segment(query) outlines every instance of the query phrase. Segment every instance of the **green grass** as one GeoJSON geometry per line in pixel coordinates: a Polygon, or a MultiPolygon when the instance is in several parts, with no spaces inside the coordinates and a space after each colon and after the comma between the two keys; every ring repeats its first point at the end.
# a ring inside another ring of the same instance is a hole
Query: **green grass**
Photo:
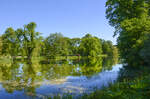
{"type": "Polygon", "coordinates": [[[84,96],[80,98],[83,99],[149,99],[150,95],[150,75],[146,76],[142,77],[144,78],[138,78],[132,81],[128,81],[124,80],[123,82],[118,82],[112,85],[111,85],[107,88],[103,88],[102,90],[98,90],[89,95],[82,95],[84,96]]]}

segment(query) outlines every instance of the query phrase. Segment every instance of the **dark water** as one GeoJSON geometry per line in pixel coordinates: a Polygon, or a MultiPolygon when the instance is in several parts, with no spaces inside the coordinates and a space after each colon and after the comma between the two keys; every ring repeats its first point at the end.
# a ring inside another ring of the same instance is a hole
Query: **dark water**
{"type": "Polygon", "coordinates": [[[46,97],[53,96],[58,94],[62,94],[69,93],[76,96],[85,93],[90,93],[94,91],[95,89],[99,89],[103,87],[103,86],[107,86],[110,83],[112,83],[117,79],[119,70],[123,67],[122,66],[121,64],[117,64],[116,60],[109,58],[102,59],[92,58],[93,59],[74,60],[69,60],[71,59],[57,61],[55,60],[49,60],[49,62],[46,60],[37,60],[31,61],[33,62],[29,64],[29,63],[25,61],[5,62],[1,62],[0,65],[0,99],[28,99],[37,98],[46,99],[46,97]]]}

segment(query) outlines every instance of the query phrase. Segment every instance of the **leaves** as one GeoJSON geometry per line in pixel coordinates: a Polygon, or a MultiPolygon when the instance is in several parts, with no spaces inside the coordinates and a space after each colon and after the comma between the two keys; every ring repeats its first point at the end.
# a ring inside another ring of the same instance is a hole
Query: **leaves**
{"type": "MultiPolygon", "coordinates": [[[[144,57],[142,53],[142,58],[140,54],[144,46],[145,49],[147,45],[144,44],[145,40],[147,34],[150,34],[150,18],[149,20],[150,12],[150,1],[148,0],[107,0],[106,5],[107,10],[106,11],[107,18],[109,19],[109,22],[114,28],[115,26],[116,32],[120,34],[119,35],[118,40],[117,38],[118,47],[121,53],[122,58],[126,60],[124,61],[132,66],[133,65],[137,66],[146,62],[143,57],[144,57]],[[136,64],[135,62],[136,60],[136,64]]],[[[116,34],[116,33],[114,34],[115,36],[116,34]]]]}
{"type": "Polygon", "coordinates": [[[89,34],[86,35],[82,38],[81,43],[79,47],[80,53],[82,56],[92,56],[93,57],[98,56],[102,54],[102,45],[100,41],[97,37],[93,37],[89,34]]]}
{"type": "Polygon", "coordinates": [[[2,44],[3,42],[2,53],[4,54],[8,54],[13,57],[15,58],[16,56],[20,55],[24,56],[28,56],[28,58],[31,58],[32,54],[32,53],[34,50],[36,46],[36,42],[39,37],[39,33],[37,32],[35,32],[36,24],[33,22],[30,23],[26,25],[24,25],[24,29],[20,28],[16,30],[15,30],[12,28],[11,27],[6,29],[5,33],[2,36],[2,44]]]}

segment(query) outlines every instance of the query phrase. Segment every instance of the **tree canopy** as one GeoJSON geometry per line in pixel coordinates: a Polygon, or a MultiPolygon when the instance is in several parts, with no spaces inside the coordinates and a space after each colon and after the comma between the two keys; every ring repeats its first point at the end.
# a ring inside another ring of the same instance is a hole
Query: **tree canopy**
{"type": "Polygon", "coordinates": [[[92,56],[93,57],[98,56],[102,54],[102,45],[100,41],[97,37],[92,37],[92,35],[88,34],[83,37],[79,48],[80,48],[79,51],[80,49],[80,54],[83,56],[92,56]]]}
{"type": "Polygon", "coordinates": [[[145,56],[141,56],[141,50],[146,46],[144,43],[146,39],[146,35],[150,33],[150,17],[149,19],[150,11],[150,1],[148,0],[107,0],[106,5],[107,9],[106,11],[107,17],[109,20],[110,25],[114,26],[116,30],[116,31],[114,35],[116,35],[116,33],[119,33],[119,36],[117,41],[119,50],[120,50],[122,58],[125,59],[125,62],[133,66],[137,66],[137,65],[146,63],[146,61],[142,58],[145,56]]]}
{"type": "MultiPolygon", "coordinates": [[[[24,24],[23,28],[19,28],[15,30],[14,29],[10,27],[6,29],[5,33],[1,36],[1,39],[0,46],[2,46],[1,49],[0,49],[3,55],[7,55],[12,57],[14,59],[19,56],[21,57],[21,56],[26,58],[31,61],[32,57],[36,57],[43,56],[47,58],[54,58],[54,59],[59,56],[68,56],[73,56],[98,57],[103,55],[104,54],[108,56],[110,56],[115,55],[112,53],[116,53],[118,52],[113,52],[113,49],[115,48],[111,41],[106,41],[101,39],[97,37],[95,37],[90,34],[86,34],[84,37],[80,38],[69,38],[64,36],[60,33],[52,33],[47,37],[45,38],[39,35],[41,34],[35,30],[37,25],[33,22],[30,23],[25,25],[24,24]]],[[[118,51],[116,50],[114,50],[114,51],[118,51]]]]}
{"type": "Polygon", "coordinates": [[[12,28],[11,27],[6,29],[5,33],[2,36],[2,54],[8,55],[8,53],[11,57],[16,58],[16,56],[20,55],[25,56],[27,56],[28,59],[31,59],[32,55],[33,52],[36,47],[37,40],[39,39],[39,32],[35,32],[36,24],[33,22],[30,23],[26,25],[25,24],[23,29],[21,28],[17,28],[19,29],[15,30],[12,28]]]}
{"type": "Polygon", "coordinates": [[[11,28],[7,28],[5,32],[2,36],[2,54],[6,55],[10,55],[13,59],[14,58],[18,55],[19,49],[19,45],[20,47],[19,42],[19,40],[17,34],[16,36],[17,33],[14,29],[10,27],[11,28]]]}
{"type": "Polygon", "coordinates": [[[53,58],[56,56],[61,55],[68,55],[68,43],[66,38],[64,37],[63,36],[61,33],[53,33],[55,34],[50,34],[46,39],[44,42],[45,42],[45,51],[47,55],[53,58]]]}

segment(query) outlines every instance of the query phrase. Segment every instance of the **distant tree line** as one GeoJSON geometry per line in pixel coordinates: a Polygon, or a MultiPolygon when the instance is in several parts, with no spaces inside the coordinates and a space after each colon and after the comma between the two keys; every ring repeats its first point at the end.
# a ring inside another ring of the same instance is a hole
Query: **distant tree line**
{"type": "Polygon", "coordinates": [[[118,56],[118,52],[117,47],[113,45],[111,41],[107,41],[100,39],[97,37],[93,36],[90,34],[86,34],[84,37],[80,38],[71,38],[65,37],[60,33],[54,33],[45,38],[40,35],[40,33],[35,31],[36,25],[36,23],[32,22],[22,27],[24,28],[19,28],[15,30],[14,29],[10,27],[6,29],[5,33],[0,36],[0,51],[1,55],[5,56],[9,56],[13,59],[14,59],[19,56],[22,57],[26,57],[27,59],[31,59],[33,56],[38,57],[43,56],[47,58],[54,58],[58,56],[73,56],[78,55],[76,56],[92,57],[96,57],[105,55],[106,56],[116,57],[118,56]]]}

